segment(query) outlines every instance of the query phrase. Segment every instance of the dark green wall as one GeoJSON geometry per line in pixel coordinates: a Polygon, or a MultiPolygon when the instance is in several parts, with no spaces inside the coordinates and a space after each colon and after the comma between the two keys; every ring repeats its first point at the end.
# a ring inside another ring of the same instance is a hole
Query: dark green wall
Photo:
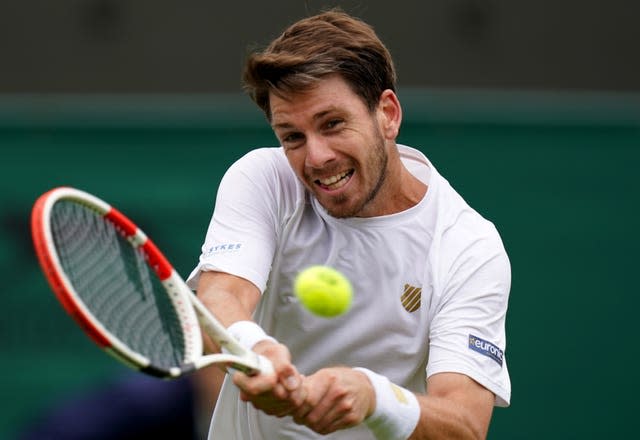
{"type": "Polygon", "coordinates": [[[426,87],[525,88],[535,90],[595,90],[640,91],[640,60],[638,53],[640,3],[632,0],[579,0],[547,1],[513,0],[506,1],[462,0],[396,1],[390,8],[389,0],[278,0],[245,2],[191,1],[187,8],[181,0],[152,1],[94,0],[19,1],[5,0],[0,3],[0,44],[3,65],[0,71],[0,93],[193,93],[239,91],[242,66],[246,53],[256,46],[265,45],[293,21],[336,5],[370,23],[391,51],[398,69],[399,84],[426,87]]]}
{"type": "MultiPolygon", "coordinates": [[[[423,150],[470,204],[499,227],[512,262],[513,280],[509,313],[507,358],[513,385],[512,408],[496,410],[490,435],[492,439],[621,438],[630,430],[639,382],[635,370],[636,349],[633,331],[639,301],[637,283],[631,281],[637,267],[639,182],[636,169],[640,160],[640,101],[599,97],[540,100],[534,96],[479,96],[418,93],[406,95],[405,123],[400,140],[423,150]]],[[[213,96],[198,100],[190,98],[89,99],[55,98],[0,100],[0,264],[4,288],[0,327],[2,407],[0,413],[0,437],[8,436],[58,398],[123,373],[125,369],[94,347],[65,315],[42,277],[32,252],[28,223],[31,205],[38,195],[54,186],[70,185],[95,193],[126,212],[152,236],[184,276],[196,262],[221,174],[232,161],[255,146],[274,144],[274,138],[259,114],[239,97],[213,96]]]]}

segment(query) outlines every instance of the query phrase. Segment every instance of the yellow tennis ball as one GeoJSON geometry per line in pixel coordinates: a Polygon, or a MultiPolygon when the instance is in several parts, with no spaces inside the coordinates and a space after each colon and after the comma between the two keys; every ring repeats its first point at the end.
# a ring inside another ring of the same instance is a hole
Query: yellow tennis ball
{"type": "Polygon", "coordinates": [[[329,318],[337,316],[344,313],[350,308],[353,296],[351,283],[342,273],[328,266],[317,265],[306,268],[297,275],[294,284],[294,292],[304,306],[311,312],[316,315],[329,318]]]}

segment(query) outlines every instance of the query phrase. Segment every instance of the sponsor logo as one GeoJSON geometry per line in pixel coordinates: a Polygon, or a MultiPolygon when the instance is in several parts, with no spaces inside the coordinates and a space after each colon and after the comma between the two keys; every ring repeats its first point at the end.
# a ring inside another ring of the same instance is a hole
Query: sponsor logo
{"type": "Polygon", "coordinates": [[[410,313],[414,312],[420,308],[421,302],[421,298],[422,288],[417,287],[405,284],[404,288],[404,292],[400,298],[403,306],[406,310],[410,313]]]}
{"type": "Polygon", "coordinates": [[[409,403],[407,397],[405,393],[401,387],[393,383],[390,383],[391,388],[396,399],[399,403],[403,404],[407,404],[409,403]]]}
{"type": "Polygon", "coordinates": [[[473,335],[469,335],[469,343],[468,347],[473,350],[479,353],[492,359],[496,362],[502,367],[503,361],[503,351],[493,344],[485,340],[473,335]]]}
{"type": "Polygon", "coordinates": [[[204,256],[207,257],[213,255],[224,253],[235,252],[242,248],[242,243],[225,243],[209,247],[204,253],[204,256]]]}

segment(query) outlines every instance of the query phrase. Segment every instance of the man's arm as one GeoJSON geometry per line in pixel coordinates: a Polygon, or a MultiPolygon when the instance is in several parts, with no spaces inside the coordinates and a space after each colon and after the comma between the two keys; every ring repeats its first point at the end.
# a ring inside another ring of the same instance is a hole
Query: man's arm
{"type": "MultiPolygon", "coordinates": [[[[261,374],[251,377],[236,371],[233,376],[233,382],[241,389],[241,398],[246,401],[250,401],[258,408],[269,414],[279,416],[288,413],[303,401],[302,379],[295,367],[291,362],[291,356],[286,346],[266,339],[257,342],[254,346],[249,348],[266,357],[272,362],[276,374],[270,375],[261,374]]],[[[247,280],[227,273],[208,271],[201,274],[198,284],[197,293],[201,301],[216,317],[227,328],[239,321],[251,321],[253,313],[260,299],[261,293],[255,285],[247,280]]]]}
{"type": "Polygon", "coordinates": [[[423,439],[482,439],[486,438],[495,402],[495,395],[491,392],[466,375],[455,373],[439,373],[430,377],[427,382],[427,393],[423,396],[418,396],[420,407],[420,419],[410,439],[414,440],[423,439]]]}
{"type": "MultiPolygon", "coordinates": [[[[440,373],[429,378],[427,382],[427,393],[423,395],[416,395],[419,412],[417,424],[409,438],[413,440],[450,439],[484,439],[487,433],[495,400],[494,394],[467,376],[456,373],[440,373]]],[[[368,423],[367,417],[371,416],[376,409],[376,392],[372,383],[364,373],[350,368],[339,367],[320,370],[304,380],[307,396],[305,403],[294,413],[294,420],[309,427],[315,431],[324,434],[357,425],[362,422],[368,423]]]]}
{"type": "Polygon", "coordinates": [[[198,283],[197,294],[202,303],[208,308],[225,327],[228,327],[236,321],[246,320],[250,320],[260,298],[260,293],[257,287],[247,280],[230,274],[220,272],[209,271],[201,273],[198,283]]]}

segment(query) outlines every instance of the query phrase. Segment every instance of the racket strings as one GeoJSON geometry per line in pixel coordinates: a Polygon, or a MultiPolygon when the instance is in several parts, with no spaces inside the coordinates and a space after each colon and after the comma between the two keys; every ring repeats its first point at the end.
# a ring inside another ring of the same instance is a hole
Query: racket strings
{"type": "Polygon", "coordinates": [[[131,245],[125,236],[99,213],[83,205],[67,200],[60,200],[51,209],[51,230],[61,264],[71,283],[86,307],[104,326],[111,333],[131,349],[150,359],[156,367],[167,368],[182,365],[185,359],[185,338],[179,318],[162,284],[147,264],[144,253],[131,245]]]}

